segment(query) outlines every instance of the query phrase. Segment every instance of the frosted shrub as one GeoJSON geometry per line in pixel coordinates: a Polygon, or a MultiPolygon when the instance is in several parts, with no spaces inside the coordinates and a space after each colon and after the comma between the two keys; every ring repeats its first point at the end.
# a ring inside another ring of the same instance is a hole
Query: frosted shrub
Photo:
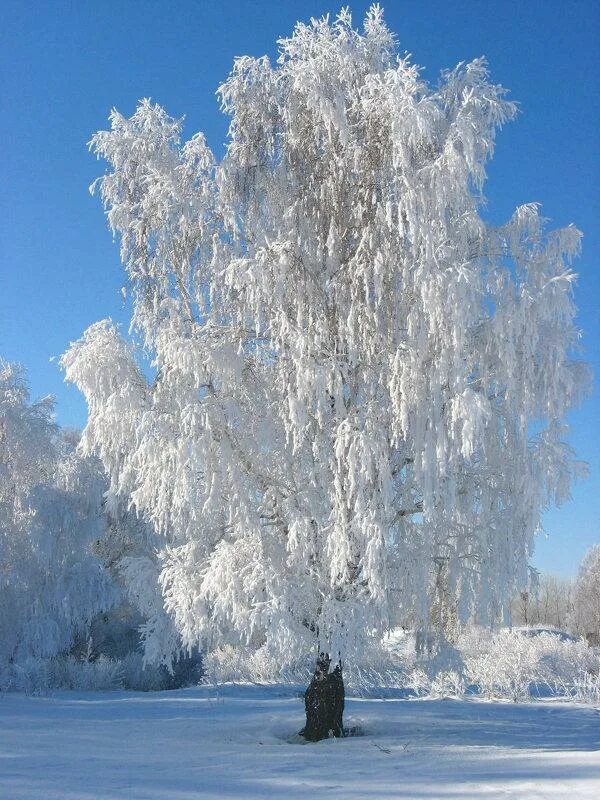
{"type": "Polygon", "coordinates": [[[121,687],[121,666],[119,662],[103,657],[93,661],[83,661],[70,657],[60,657],[52,659],[46,659],[30,657],[21,661],[6,665],[0,674],[0,690],[22,692],[29,694],[41,694],[55,690],[74,690],[93,691],[117,689],[121,687]]]}
{"type": "Polygon", "coordinates": [[[124,657],[121,662],[122,687],[127,690],[144,691],[157,691],[165,688],[165,680],[167,673],[166,669],[159,666],[149,665],[144,666],[142,653],[134,652],[124,657]]]}
{"type": "Polygon", "coordinates": [[[477,655],[488,650],[494,634],[488,629],[473,625],[465,628],[461,633],[458,638],[456,646],[462,656],[463,660],[477,655]]]}
{"type": "Polygon", "coordinates": [[[575,696],[581,687],[582,696],[586,693],[585,687],[590,686],[600,669],[600,657],[596,649],[589,647],[585,641],[564,641],[557,635],[545,633],[531,637],[522,632],[503,630],[493,634],[473,633],[462,638],[460,643],[465,663],[466,677],[487,697],[509,698],[515,701],[528,699],[533,687],[546,686],[556,696],[575,696]]]}
{"type": "MultiPolygon", "coordinates": [[[[43,694],[49,691],[71,690],[86,691],[105,691],[121,689],[136,691],[159,691],[197,684],[201,676],[201,659],[183,658],[173,664],[172,675],[164,665],[144,665],[143,653],[131,652],[119,660],[102,655],[94,660],[88,660],[71,656],[63,656],[50,659],[29,658],[16,663],[0,665],[0,691],[15,691],[30,694],[43,694]]],[[[227,680],[232,678],[223,670],[217,680],[227,680]]]]}
{"type": "MultiPolygon", "coordinates": [[[[207,654],[204,659],[206,679],[212,682],[254,682],[259,683],[282,682],[290,684],[303,683],[310,679],[314,668],[310,655],[281,662],[278,655],[265,646],[255,649],[225,645],[207,654]]],[[[401,636],[391,641],[387,638],[364,651],[360,658],[344,665],[344,682],[347,688],[360,695],[367,695],[385,689],[400,689],[406,686],[406,676],[414,666],[414,636],[401,636]]]]}
{"type": "Polygon", "coordinates": [[[595,705],[600,705],[600,674],[585,673],[577,677],[573,683],[572,697],[579,702],[595,705]]]}
{"type": "Polygon", "coordinates": [[[170,670],[163,664],[147,664],[142,652],[135,651],[127,654],[119,661],[122,688],[126,690],[143,691],[155,691],[175,689],[199,684],[202,674],[202,660],[198,654],[191,656],[180,653],[179,658],[174,661],[170,670]]]}
{"type": "Polygon", "coordinates": [[[431,682],[429,690],[429,696],[437,698],[462,697],[465,692],[465,683],[463,677],[456,671],[451,670],[449,671],[443,671],[438,673],[431,682]]]}
{"type": "Polygon", "coordinates": [[[203,659],[204,679],[211,683],[237,682],[266,683],[282,682],[287,684],[304,683],[309,679],[312,672],[310,661],[306,658],[302,659],[290,660],[282,664],[265,645],[256,649],[245,647],[235,647],[231,645],[224,645],[206,654],[203,659]]]}
{"type": "Polygon", "coordinates": [[[344,683],[352,692],[361,696],[367,696],[372,695],[379,696],[387,690],[394,690],[403,689],[406,685],[406,670],[399,665],[380,663],[359,663],[351,662],[344,670],[344,683]]]}
{"type": "Polygon", "coordinates": [[[405,688],[408,674],[415,668],[415,639],[413,633],[408,633],[400,629],[394,629],[379,642],[373,644],[354,661],[344,665],[344,680],[346,684],[353,692],[363,695],[380,694],[382,689],[393,690],[405,688]]]}
{"type": "Polygon", "coordinates": [[[55,660],[51,665],[52,678],[51,683],[53,689],[67,689],[85,691],[102,691],[118,689],[122,687],[122,670],[120,662],[101,655],[96,661],[89,661],[79,660],[71,657],[55,660]]]}
{"type": "Polygon", "coordinates": [[[535,681],[536,673],[537,654],[534,641],[524,636],[506,631],[502,631],[493,636],[488,650],[467,658],[465,664],[467,676],[470,682],[476,684],[484,696],[511,698],[514,702],[528,698],[530,684],[535,681]]]}
{"type": "Polygon", "coordinates": [[[554,689],[555,693],[560,693],[563,686],[572,686],[588,674],[597,674],[600,662],[600,657],[595,649],[590,647],[584,640],[573,641],[563,641],[557,636],[550,634],[543,634],[532,639],[535,644],[538,661],[537,667],[538,679],[554,689]]]}
{"type": "Polygon", "coordinates": [[[418,697],[425,696],[430,692],[431,684],[431,680],[425,671],[421,669],[414,669],[408,676],[405,686],[418,697]]]}
{"type": "Polygon", "coordinates": [[[249,661],[251,655],[246,648],[236,648],[230,645],[225,645],[215,649],[207,655],[204,662],[207,680],[213,683],[240,682],[258,682],[258,677],[251,667],[249,661]]]}
{"type": "Polygon", "coordinates": [[[6,684],[0,688],[30,694],[44,694],[51,686],[51,674],[48,661],[31,657],[25,659],[21,662],[9,665],[5,672],[3,673],[6,684]]]}

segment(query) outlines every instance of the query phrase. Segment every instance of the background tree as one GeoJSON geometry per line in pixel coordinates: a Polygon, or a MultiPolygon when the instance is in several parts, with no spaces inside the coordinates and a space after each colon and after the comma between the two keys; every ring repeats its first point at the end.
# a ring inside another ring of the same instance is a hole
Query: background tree
{"type": "Polygon", "coordinates": [[[552,627],[562,630],[569,628],[574,606],[574,580],[556,575],[541,573],[536,575],[535,581],[531,581],[528,588],[516,594],[511,603],[511,620],[514,625],[523,625],[552,627]]]}
{"type": "Polygon", "coordinates": [[[111,166],[98,184],[133,292],[132,343],[124,341],[109,320],[96,324],[62,357],[66,373],[87,397],[90,418],[83,437],[85,452],[98,452],[111,478],[110,496],[127,498],[163,538],[161,581],[167,606],[186,644],[250,643],[265,650],[279,665],[308,651],[353,654],[386,629],[391,610],[414,614],[426,626],[439,582],[437,564],[444,563],[444,591],[458,618],[491,623],[501,618],[516,583],[524,584],[541,508],[567,498],[571,478],[577,469],[560,421],[585,386],[584,370],[568,356],[576,342],[570,261],[579,249],[580,233],[573,227],[547,233],[536,205],[521,206],[506,226],[490,227],[479,215],[487,159],[492,155],[496,129],[516,114],[503,89],[489,82],[483,59],[443,74],[438,88],[428,87],[410,61],[401,57],[376,5],[368,12],[362,33],[352,29],[350,13],[297,25],[292,37],[279,41],[279,59],[240,57],[219,92],[223,110],[231,116],[227,153],[218,164],[201,134],[180,143],[181,124],[145,100],[129,120],[113,111],[110,130],[94,135],[91,148],[111,166]],[[137,359],[148,353],[156,376],[149,382],[137,359]]]}
{"type": "Polygon", "coordinates": [[[571,626],[575,632],[586,637],[590,643],[596,646],[600,644],[600,545],[593,545],[583,558],[575,584],[574,597],[574,607],[570,619],[571,626]]]}
{"type": "Polygon", "coordinates": [[[94,682],[94,676],[85,666],[101,657],[112,660],[104,674],[99,663],[96,679],[122,678],[131,688],[166,687],[192,679],[199,674],[199,659],[180,660],[181,641],[171,617],[165,611],[159,581],[160,570],[154,530],[121,503],[105,503],[107,480],[99,459],[78,455],[79,432],[59,428],[53,421],[53,402],[50,397],[31,403],[24,370],[18,365],[0,362],[0,688],[19,687],[37,691],[73,679],[94,682]],[[144,661],[158,666],[142,675],[141,648],[144,661]],[[175,676],[172,667],[174,653],[178,658],[175,676]]]}
{"type": "Polygon", "coordinates": [[[0,667],[33,659],[49,658],[69,649],[76,636],[84,633],[95,616],[112,607],[119,595],[110,577],[92,551],[93,543],[105,534],[102,500],[105,483],[102,467],[98,459],[82,459],[74,452],[79,435],[59,430],[52,420],[53,403],[50,397],[30,403],[25,374],[21,367],[0,360],[0,667]]]}

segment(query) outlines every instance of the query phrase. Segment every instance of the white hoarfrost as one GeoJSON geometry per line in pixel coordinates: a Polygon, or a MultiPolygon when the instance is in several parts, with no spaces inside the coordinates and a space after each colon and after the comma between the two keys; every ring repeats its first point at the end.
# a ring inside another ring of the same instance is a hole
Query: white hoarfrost
{"type": "Polygon", "coordinates": [[[561,420],[585,387],[585,369],[569,356],[577,342],[570,263],[579,250],[580,234],[574,227],[548,232],[535,204],[521,206],[506,225],[492,228],[480,216],[486,162],[492,156],[496,130],[516,113],[503,88],[490,83],[483,59],[444,73],[436,89],[423,82],[417,67],[396,54],[395,40],[374,5],[358,33],[348,14],[297,25],[291,37],[279,41],[279,59],[239,57],[218,95],[231,121],[227,151],[218,163],[200,133],[182,145],[180,123],[145,99],[130,119],[112,112],[110,129],[93,136],[91,149],[110,166],[98,184],[112,230],[118,237],[133,299],[132,343],[126,343],[110,320],[94,324],[62,357],[67,379],[79,385],[89,404],[89,421],[83,436],[84,451],[98,453],[111,476],[110,496],[124,498],[161,534],[163,599],[186,644],[211,648],[241,643],[266,650],[282,665],[315,647],[348,654],[388,628],[390,618],[408,614],[427,625],[442,590],[461,620],[498,621],[516,584],[523,584],[541,509],[564,499],[577,469],[561,420]],[[142,354],[151,358],[156,377],[149,381],[139,363],[142,354]]]}
{"type": "Polygon", "coordinates": [[[589,641],[596,646],[600,646],[600,545],[596,544],[591,547],[585,555],[581,563],[574,589],[573,607],[570,621],[573,628],[584,634],[589,641]]]}
{"type": "Polygon", "coordinates": [[[81,459],[75,454],[76,435],[60,431],[52,419],[53,401],[50,397],[31,403],[23,368],[0,360],[0,689],[11,687],[22,671],[68,650],[76,636],[84,633],[95,616],[113,606],[119,596],[112,579],[92,550],[93,544],[106,532],[101,506],[105,483],[101,465],[97,459],[81,459]]]}

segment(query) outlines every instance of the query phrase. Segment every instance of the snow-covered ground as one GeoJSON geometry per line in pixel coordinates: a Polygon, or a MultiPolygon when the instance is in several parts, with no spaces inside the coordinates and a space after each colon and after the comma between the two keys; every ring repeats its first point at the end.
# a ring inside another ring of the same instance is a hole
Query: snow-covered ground
{"type": "Polygon", "coordinates": [[[218,690],[208,687],[161,693],[60,693],[52,697],[0,696],[0,797],[4,800],[186,800],[201,798],[338,798],[342,800],[449,798],[557,798],[600,798],[600,710],[564,703],[507,704],[464,701],[348,699],[345,724],[362,726],[365,736],[305,745],[294,734],[303,723],[303,707],[296,691],[287,687],[224,686],[218,690]]]}

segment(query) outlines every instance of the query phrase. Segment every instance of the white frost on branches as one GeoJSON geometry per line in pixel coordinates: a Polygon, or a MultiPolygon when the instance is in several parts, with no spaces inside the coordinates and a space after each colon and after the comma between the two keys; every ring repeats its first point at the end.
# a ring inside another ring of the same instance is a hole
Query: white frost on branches
{"type": "Polygon", "coordinates": [[[49,397],[31,403],[24,372],[19,366],[0,360],[0,672],[10,664],[19,664],[28,660],[49,658],[68,650],[76,636],[85,632],[94,617],[112,606],[119,596],[109,574],[92,551],[93,545],[106,532],[101,503],[106,482],[98,459],[80,459],[75,452],[76,436],[60,431],[52,420],[53,402],[49,397]]]}
{"type": "Polygon", "coordinates": [[[591,644],[600,646],[600,545],[596,544],[591,547],[583,558],[575,584],[574,600],[570,623],[579,632],[584,634],[591,644]]]}
{"type": "Polygon", "coordinates": [[[548,233],[535,203],[520,207],[505,227],[491,227],[481,218],[482,188],[497,129],[516,114],[503,89],[491,83],[482,58],[443,74],[438,88],[430,88],[407,58],[399,58],[378,6],[371,7],[361,33],[353,29],[349,13],[297,25],[291,38],[279,40],[279,59],[240,57],[218,94],[231,120],[227,152],[218,164],[200,133],[182,145],[180,123],[145,99],[129,120],[113,110],[110,130],[95,134],[90,146],[111,168],[98,184],[134,295],[132,329],[140,348],[126,343],[110,320],[94,324],[63,358],[66,375],[86,394],[90,415],[83,439],[85,451],[98,453],[109,473],[113,498],[126,498],[163,538],[161,582],[167,607],[187,645],[214,646],[242,641],[288,658],[315,645],[345,653],[386,629],[391,614],[412,613],[427,624],[444,564],[444,586],[460,616],[489,623],[500,618],[515,583],[523,583],[541,511],[548,503],[564,501],[577,466],[560,421],[585,388],[585,369],[569,356],[577,344],[570,263],[579,250],[580,234],[574,227],[548,233]],[[157,376],[149,383],[137,363],[139,352],[150,356],[157,376]]]}

